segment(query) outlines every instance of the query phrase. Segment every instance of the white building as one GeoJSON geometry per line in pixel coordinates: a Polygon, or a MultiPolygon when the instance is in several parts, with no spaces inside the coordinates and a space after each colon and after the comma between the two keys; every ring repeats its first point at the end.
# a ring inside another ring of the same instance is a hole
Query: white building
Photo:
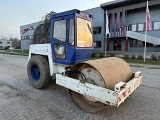
{"type": "Polygon", "coordinates": [[[0,40],[0,49],[9,49],[9,47],[12,47],[12,41],[6,40],[0,40]]]}

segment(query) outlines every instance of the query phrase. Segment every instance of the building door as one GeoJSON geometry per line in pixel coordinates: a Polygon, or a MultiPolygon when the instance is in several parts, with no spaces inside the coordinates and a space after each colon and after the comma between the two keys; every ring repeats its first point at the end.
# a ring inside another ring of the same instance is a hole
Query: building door
{"type": "Polygon", "coordinates": [[[115,40],[113,46],[113,50],[121,50],[121,46],[122,42],[121,40],[115,40]]]}

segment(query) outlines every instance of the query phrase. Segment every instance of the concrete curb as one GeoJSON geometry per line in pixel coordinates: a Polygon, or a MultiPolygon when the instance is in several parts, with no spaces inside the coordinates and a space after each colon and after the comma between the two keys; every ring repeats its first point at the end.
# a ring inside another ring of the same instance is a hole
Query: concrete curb
{"type": "Polygon", "coordinates": [[[12,53],[10,52],[4,52],[0,51],[0,53],[5,54],[18,55],[24,56],[28,56],[28,54],[17,53],[13,52],[12,53]]]}
{"type": "Polygon", "coordinates": [[[139,64],[131,63],[127,63],[132,67],[140,67],[145,68],[156,69],[160,69],[160,66],[156,65],[152,65],[144,64],[139,64]]]}

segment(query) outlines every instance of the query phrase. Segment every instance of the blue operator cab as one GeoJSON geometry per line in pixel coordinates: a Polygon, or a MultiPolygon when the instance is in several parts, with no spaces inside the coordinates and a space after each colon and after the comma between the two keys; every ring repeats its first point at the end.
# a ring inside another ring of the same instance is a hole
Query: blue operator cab
{"type": "Polygon", "coordinates": [[[92,16],[84,12],[75,9],[73,10],[72,10],[60,13],[53,14],[51,17],[50,36],[50,41],[52,49],[53,62],[56,63],[68,65],[71,65],[81,61],[84,61],[89,59],[92,52],[93,47],[92,46],[93,42],[92,29],[92,16]]]}

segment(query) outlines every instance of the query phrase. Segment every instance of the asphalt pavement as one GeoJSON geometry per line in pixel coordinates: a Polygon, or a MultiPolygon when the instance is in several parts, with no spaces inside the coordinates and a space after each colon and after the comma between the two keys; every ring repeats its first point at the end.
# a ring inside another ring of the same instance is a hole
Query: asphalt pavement
{"type": "Polygon", "coordinates": [[[141,86],[122,104],[121,104],[119,108],[106,108],[99,112],[95,113],[87,113],[79,109],[73,102],[67,91],[63,87],[57,86],[53,80],[50,84],[46,89],[39,90],[32,87],[28,81],[26,70],[27,62],[27,56],[10,55],[4,54],[0,54],[0,120],[59,120],[118,120],[160,120],[160,106],[159,108],[160,102],[160,69],[154,69],[153,66],[147,67],[146,66],[132,67],[133,72],[138,71],[142,71],[143,75],[143,82],[141,86]]]}

